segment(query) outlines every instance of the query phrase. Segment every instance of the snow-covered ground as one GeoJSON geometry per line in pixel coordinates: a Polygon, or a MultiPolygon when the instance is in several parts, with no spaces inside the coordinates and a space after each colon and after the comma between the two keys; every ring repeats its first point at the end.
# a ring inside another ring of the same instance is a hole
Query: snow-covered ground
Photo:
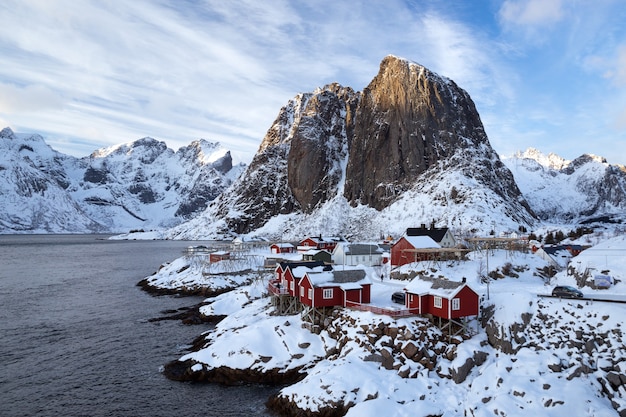
{"type": "MultiPolygon", "coordinates": [[[[626,304],[539,297],[550,292],[555,285],[576,285],[576,278],[564,270],[548,281],[538,272],[548,264],[534,254],[493,250],[488,253],[470,253],[467,261],[417,263],[401,267],[401,272],[419,271],[423,274],[459,281],[463,278],[483,297],[483,307],[492,314],[486,327],[469,324],[479,331],[470,337],[450,339],[424,318],[416,317],[396,319],[367,312],[340,310],[326,323],[326,327],[317,335],[305,329],[299,315],[275,316],[265,289],[268,272],[230,292],[208,299],[203,314],[228,316],[205,336],[206,346],[179,359],[195,361],[197,370],[226,366],[235,369],[251,369],[257,372],[300,369],[308,375],[301,381],[281,389],[277,398],[297,408],[314,411],[343,406],[349,416],[425,416],[429,415],[508,416],[546,415],[555,416],[612,416],[626,413],[626,368],[622,364],[626,357],[623,333],[626,304]],[[510,271],[507,276],[484,283],[477,278],[486,270],[510,271]]],[[[585,295],[597,299],[601,296],[625,296],[626,237],[615,237],[589,249],[573,259],[570,270],[583,271],[593,268],[613,276],[615,284],[608,290],[581,289],[585,295]]],[[[222,275],[202,274],[202,268],[182,258],[161,269],[154,277],[154,282],[170,286],[215,285],[222,275]]],[[[388,271],[376,267],[366,269],[372,281],[372,304],[386,307],[399,306],[391,302],[391,293],[402,290],[407,281],[389,279],[388,271]]],[[[255,255],[270,255],[262,250],[255,255]]]]}

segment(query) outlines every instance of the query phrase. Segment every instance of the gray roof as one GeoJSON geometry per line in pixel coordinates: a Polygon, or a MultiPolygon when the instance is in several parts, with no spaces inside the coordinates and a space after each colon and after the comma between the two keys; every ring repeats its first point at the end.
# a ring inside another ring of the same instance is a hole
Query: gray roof
{"type": "Polygon", "coordinates": [[[360,281],[365,278],[366,274],[365,270],[332,270],[333,276],[333,281],[336,283],[345,283],[356,282],[360,281]]]}
{"type": "Polygon", "coordinates": [[[378,245],[374,244],[350,244],[345,246],[345,253],[351,255],[365,255],[381,253],[383,251],[378,245]]]}

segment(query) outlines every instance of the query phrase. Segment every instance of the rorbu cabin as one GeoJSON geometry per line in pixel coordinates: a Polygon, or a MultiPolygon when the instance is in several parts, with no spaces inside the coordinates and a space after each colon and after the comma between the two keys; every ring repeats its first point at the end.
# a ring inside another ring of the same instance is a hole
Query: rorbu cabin
{"type": "Polygon", "coordinates": [[[470,316],[477,316],[479,312],[479,295],[470,287],[464,281],[460,282],[443,279],[429,279],[421,277],[417,277],[405,286],[406,297],[405,298],[406,307],[412,312],[419,314],[431,314],[432,316],[447,319],[455,319],[470,316]]]}
{"type": "Polygon", "coordinates": [[[298,297],[302,304],[316,308],[321,307],[331,307],[338,306],[345,307],[348,301],[355,303],[369,303],[371,298],[371,282],[367,278],[364,270],[335,270],[333,271],[311,272],[306,272],[300,283],[300,290],[298,297]]]}
{"type": "Polygon", "coordinates": [[[286,243],[282,242],[284,243],[275,243],[271,245],[270,246],[270,250],[272,254],[285,254],[293,253],[296,251],[294,245],[290,243],[286,243]]]}

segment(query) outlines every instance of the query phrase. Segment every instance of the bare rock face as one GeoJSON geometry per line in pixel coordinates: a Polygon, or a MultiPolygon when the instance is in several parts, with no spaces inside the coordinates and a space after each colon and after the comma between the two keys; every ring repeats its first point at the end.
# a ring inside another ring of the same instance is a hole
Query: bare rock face
{"type": "Polygon", "coordinates": [[[358,102],[358,94],[351,89],[333,83],[312,93],[298,95],[281,109],[278,116],[268,131],[246,172],[226,194],[217,214],[225,217],[229,228],[237,233],[245,233],[259,227],[271,218],[279,214],[287,214],[297,210],[307,213],[337,194],[337,187],[342,174],[342,161],[346,159],[348,150],[348,138],[351,134],[353,114],[358,102]],[[236,216],[229,215],[233,202],[238,211],[236,216]]]}
{"type": "MultiPolygon", "coordinates": [[[[449,169],[455,170],[512,203],[510,215],[522,220],[533,217],[511,174],[490,146],[479,116],[469,95],[452,81],[436,75],[420,65],[389,55],[381,63],[379,73],[361,94],[338,84],[331,84],[312,93],[300,94],[283,107],[265,137],[247,171],[234,186],[224,194],[218,203],[217,217],[225,221],[226,228],[237,233],[247,233],[260,227],[277,215],[298,212],[308,215],[336,196],[343,196],[353,207],[362,204],[380,210],[389,206],[408,190],[423,187],[436,179],[436,175],[449,169]]],[[[463,192],[453,196],[456,204],[463,204],[463,192]]]]}
{"type": "Polygon", "coordinates": [[[482,146],[491,149],[476,109],[469,95],[452,81],[441,77],[421,66],[389,55],[381,63],[379,73],[363,92],[357,111],[357,115],[346,176],[345,197],[354,204],[358,202],[380,209],[384,208],[400,194],[412,185],[418,176],[437,163],[466,148],[482,146]]]}

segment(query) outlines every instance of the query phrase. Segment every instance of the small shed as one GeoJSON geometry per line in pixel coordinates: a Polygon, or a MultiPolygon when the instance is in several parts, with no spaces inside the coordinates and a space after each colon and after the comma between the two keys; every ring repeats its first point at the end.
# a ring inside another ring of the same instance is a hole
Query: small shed
{"type": "Polygon", "coordinates": [[[294,253],[296,249],[294,245],[290,243],[286,243],[284,242],[282,243],[275,243],[271,245],[270,246],[270,250],[272,254],[294,253]]]}
{"type": "Polygon", "coordinates": [[[303,253],[302,254],[302,261],[320,261],[329,264],[333,261],[330,253],[325,250],[320,250],[312,249],[303,253]]]}
{"type": "Polygon", "coordinates": [[[230,252],[224,251],[217,251],[209,254],[209,261],[212,263],[230,259],[230,252]]]}

